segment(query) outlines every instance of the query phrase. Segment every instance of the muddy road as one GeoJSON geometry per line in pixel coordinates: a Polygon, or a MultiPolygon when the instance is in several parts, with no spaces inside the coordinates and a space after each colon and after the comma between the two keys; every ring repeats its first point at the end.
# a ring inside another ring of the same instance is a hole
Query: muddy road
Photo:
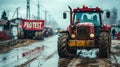
{"type": "Polygon", "coordinates": [[[98,50],[99,49],[93,49],[88,51],[86,50],[79,50],[77,51],[78,57],[74,58],[59,58],[58,54],[57,53],[57,36],[53,36],[55,37],[51,37],[49,41],[49,37],[48,39],[47,37],[48,40],[47,40],[41,43],[45,46],[46,46],[45,51],[45,55],[44,53],[43,57],[39,57],[35,60],[32,62],[26,65],[29,67],[35,67],[33,66],[38,67],[120,67],[119,63],[120,64],[119,58],[120,56],[119,54],[120,54],[119,50],[120,51],[119,47],[120,49],[119,43],[120,45],[120,41],[116,41],[116,40],[112,42],[113,46],[112,44],[112,51],[113,51],[110,56],[109,58],[100,58],[97,56],[98,50]]]}
{"type": "Polygon", "coordinates": [[[120,63],[120,41],[118,41],[114,40],[112,43],[112,53],[109,58],[103,59],[99,58],[97,55],[98,49],[88,50],[90,51],[84,50],[79,50],[77,51],[78,57],[74,58],[59,58],[58,54],[57,53],[57,38],[58,36],[57,35],[50,37],[46,38],[42,41],[37,41],[28,45],[16,48],[10,51],[3,53],[0,54],[0,67],[112,67],[110,66],[115,67],[120,67],[119,65],[120,63]]]}

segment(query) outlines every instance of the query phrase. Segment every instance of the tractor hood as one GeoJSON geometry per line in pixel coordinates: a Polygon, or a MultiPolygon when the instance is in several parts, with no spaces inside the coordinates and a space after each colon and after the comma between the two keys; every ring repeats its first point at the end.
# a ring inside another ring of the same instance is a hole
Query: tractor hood
{"type": "Polygon", "coordinates": [[[75,26],[80,27],[90,27],[95,25],[91,22],[82,22],[84,23],[79,23],[75,26]]]}
{"type": "Polygon", "coordinates": [[[84,23],[79,23],[76,25],[77,29],[76,27],[77,33],[77,39],[82,40],[88,40],[94,38],[94,24],[91,22],[82,22],[84,23]]]}

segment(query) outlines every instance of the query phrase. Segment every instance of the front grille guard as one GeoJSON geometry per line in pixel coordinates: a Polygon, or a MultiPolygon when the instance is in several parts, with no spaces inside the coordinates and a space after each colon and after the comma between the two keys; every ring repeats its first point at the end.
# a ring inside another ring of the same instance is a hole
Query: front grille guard
{"type": "Polygon", "coordinates": [[[76,28],[77,30],[77,39],[80,40],[85,40],[89,39],[89,31],[88,33],[89,29],[90,28],[84,27],[78,27],[76,28]]]}

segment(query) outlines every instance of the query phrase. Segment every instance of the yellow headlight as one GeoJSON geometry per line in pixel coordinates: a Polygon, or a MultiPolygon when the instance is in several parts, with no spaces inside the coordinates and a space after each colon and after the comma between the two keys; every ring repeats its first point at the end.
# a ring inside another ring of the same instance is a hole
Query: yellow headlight
{"type": "Polygon", "coordinates": [[[90,38],[94,38],[94,34],[90,34],[90,38]]]}
{"type": "Polygon", "coordinates": [[[77,36],[74,34],[72,34],[71,37],[74,38],[77,36]]]}
{"type": "Polygon", "coordinates": [[[54,30],[55,33],[59,32],[57,31],[59,30],[54,30]]]}

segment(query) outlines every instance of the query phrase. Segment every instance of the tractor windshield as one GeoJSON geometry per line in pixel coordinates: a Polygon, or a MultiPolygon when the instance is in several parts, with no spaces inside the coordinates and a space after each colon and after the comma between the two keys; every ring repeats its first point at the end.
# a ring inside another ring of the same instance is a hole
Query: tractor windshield
{"type": "Polygon", "coordinates": [[[74,24],[80,23],[91,22],[96,26],[100,26],[100,24],[99,13],[97,12],[79,12],[74,14],[74,18],[73,21],[74,19],[74,24]]]}

